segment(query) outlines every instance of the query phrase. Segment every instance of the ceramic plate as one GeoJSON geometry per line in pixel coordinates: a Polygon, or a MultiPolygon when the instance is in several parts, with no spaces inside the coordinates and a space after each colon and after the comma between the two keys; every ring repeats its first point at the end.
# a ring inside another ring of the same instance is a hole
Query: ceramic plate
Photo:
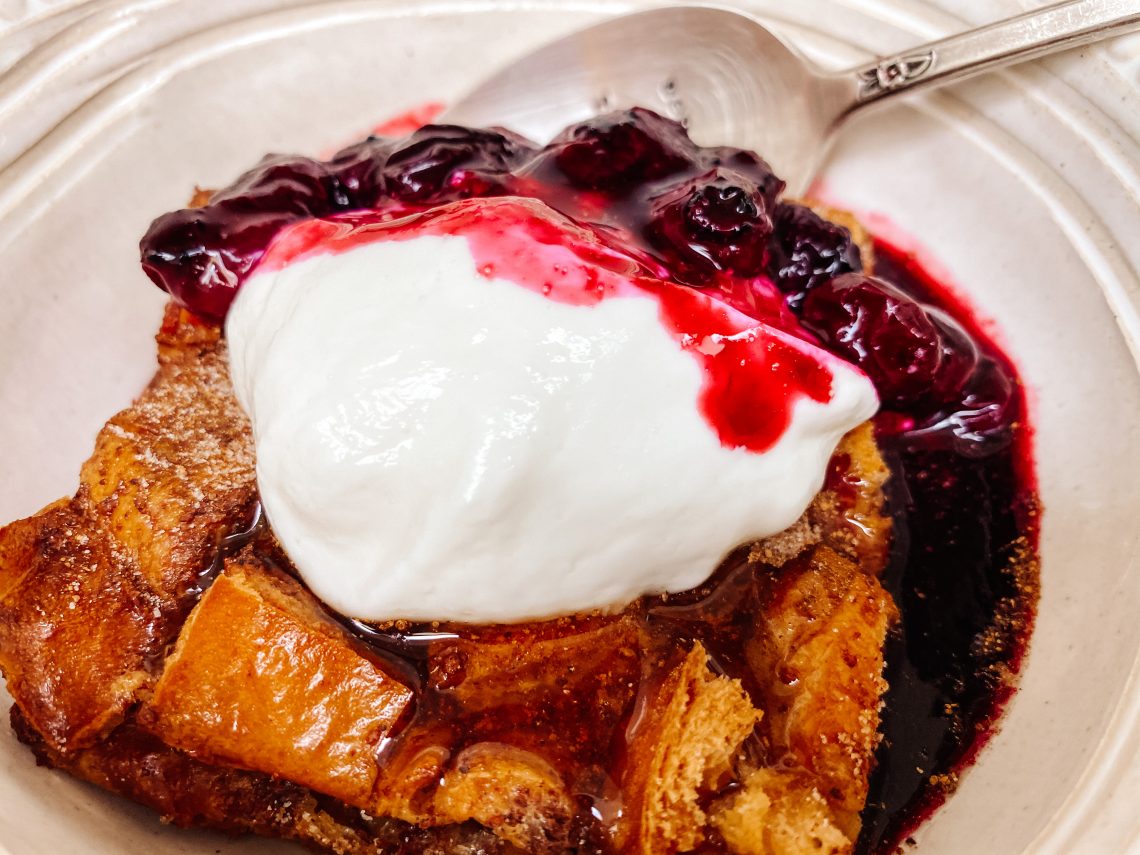
{"type": "MultiPolygon", "coordinates": [[[[1140,590],[1140,376],[1137,371],[1140,235],[1140,50],[1135,40],[976,81],[863,119],[850,127],[823,174],[821,193],[868,216],[887,213],[894,235],[911,235],[993,325],[1031,384],[1043,500],[1043,592],[1038,624],[1022,683],[1000,730],[951,800],[917,836],[921,854],[1126,853],[1139,838],[1140,590]]],[[[137,240],[155,214],[180,206],[194,186],[224,184],[267,151],[327,152],[389,116],[430,100],[448,101],[522,51],[599,18],[649,3],[313,0],[94,0],[77,4],[38,4],[38,16],[0,33],[0,186],[0,484],[0,520],[12,520],[72,490],[97,428],[141,389],[153,368],[153,337],[163,300],[137,265],[137,240]]],[[[5,727],[0,730],[0,851],[16,855],[50,852],[250,853],[292,851],[288,845],[166,830],[150,814],[54,772],[41,771],[5,727]]],[[[957,0],[953,16],[928,3],[854,0],[757,0],[735,4],[773,21],[820,62],[838,67],[1019,10],[1014,2],[957,0]]]]}

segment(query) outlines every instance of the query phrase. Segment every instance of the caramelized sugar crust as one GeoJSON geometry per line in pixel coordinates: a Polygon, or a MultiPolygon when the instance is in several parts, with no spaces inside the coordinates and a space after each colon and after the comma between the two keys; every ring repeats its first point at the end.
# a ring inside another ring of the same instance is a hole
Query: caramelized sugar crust
{"type": "Polygon", "coordinates": [[[139,695],[151,686],[198,595],[199,577],[215,558],[219,537],[247,519],[256,497],[250,427],[232,392],[217,329],[195,323],[188,315],[169,311],[158,336],[159,373],[135,404],[112,418],[98,435],[93,455],[82,468],[78,492],[72,499],[57,501],[33,517],[13,523],[0,532],[0,667],[26,718],[52,748],[68,751],[88,746],[121,721],[139,695]]]}
{"type": "Polygon", "coordinates": [[[240,549],[222,550],[221,538],[250,525],[256,500],[249,426],[232,395],[218,331],[171,307],[159,335],[159,373],[138,402],[107,423],[83,472],[78,493],[0,531],[0,664],[16,703],[11,714],[17,734],[45,763],[149,806],[173,823],[293,839],[336,853],[729,851],[743,853],[851,852],[878,734],[883,643],[897,611],[877,581],[891,532],[881,493],[887,474],[867,424],[843,439],[826,486],[802,519],[785,533],[734,553],[708,584],[679,596],[645,599],[614,615],[586,615],[518,626],[359,627],[330,615],[293,576],[271,533],[261,527],[240,549]]]}

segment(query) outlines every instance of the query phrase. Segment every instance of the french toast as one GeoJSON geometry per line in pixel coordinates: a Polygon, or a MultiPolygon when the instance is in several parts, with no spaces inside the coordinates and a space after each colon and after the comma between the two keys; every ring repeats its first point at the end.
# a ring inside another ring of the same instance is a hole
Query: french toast
{"type": "Polygon", "coordinates": [[[78,493],[0,531],[0,662],[14,700],[13,724],[41,761],[150,806],[170,822],[301,840],[333,852],[675,852],[722,844],[738,852],[851,851],[874,749],[882,682],[882,643],[896,611],[876,580],[890,530],[881,491],[887,473],[866,425],[846,437],[835,456],[829,485],[792,530],[738,552],[707,585],[681,598],[637,602],[618,615],[595,614],[508,627],[431,626],[432,639],[412,656],[395,656],[371,637],[413,638],[397,626],[360,633],[328,612],[296,579],[263,525],[229,548],[222,541],[252,524],[256,497],[249,427],[228,386],[224,343],[218,329],[172,305],[159,332],[159,372],[137,403],[107,422],[83,471],[78,493]],[[721,656],[729,636],[740,641],[739,662],[721,656]],[[610,815],[583,810],[583,804],[624,806],[610,815]]]}

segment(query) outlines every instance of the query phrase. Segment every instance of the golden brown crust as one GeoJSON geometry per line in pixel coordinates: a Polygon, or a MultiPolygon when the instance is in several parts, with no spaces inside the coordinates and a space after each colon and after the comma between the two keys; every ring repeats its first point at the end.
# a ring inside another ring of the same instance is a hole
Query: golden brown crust
{"type": "Polygon", "coordinates": [[[444,825],[473,820],[490,829],[501,838],[526,852],[536,853],[561,852],[569,848],[571,824],[576,810],[574,802],[557,770],[536,754],[510,745],[482,742],[464,749],[441,779],[430,809],[433,824],[444,825]]]}
{"type": "Polygon", "coordinates": [[[857,427],[843,437],[833,456],[825,489],[816,497],[806,516],[821,533],[821,542],[837,553],[856,563],[862,573],[878,576],[886,565],[890,546],[892,522],[886,507],[884,488],[891,474],[878,450],[872,424],[868,422],[857,427]]]}
{"type": "Polygon", "coordinates": [[[771,599],[747,652],[755,672],[771,676],[763,683],[766,732],[773,751],[786,764],[806,770],[814,776],[823,795],[841,814],[839,824],[847,830],[858,830],[858,813],[865,803],[874,751],[878,743],[879,702],[886,685],[883,679],[883,645],[888,629],[898,619],[895,605],[874,577],[827,547],[819,547],[807,558],[798,559],[774,581],[771,599]]]}
{"type": "Polygon", "coordinates": [[[596,694],[598,703],[615,708],[619,715],[631,696],[626,682],[635,678],[638,670],[639,630],[636,620],[629,615],[550,622],[512,627],[507,633],[501,630],[477,634],[465,633],[463,638],[435,647],[432,657],[433,667],[430,677],[432,684],[451,693],[467,710],[480,710],[511,703],[526,703],[551,691],[596,694]],[[447,661],[457,660],[462,671],[460,680],[447,671],[447,661]]]}
{"type": "MultiPolygon", "coordinates": [[[[370,808],[378,745],[391,731],[411,700],[411,691],[353,650],[347,639],[331,637],[300,616],[301,609],[284,609],[273,601],[272,585],[252,564],[234,563],[213,583],[187,621],[150,700],[140,714],[140,720],[166,743],[209,762],[236,766],[279,776],[359,807],[370,808]]],[[[298,587],[296,598],[309,597],[298,587]]]]}
{"type": "Polygon", "coordinates": [[[16,708],[12,708],[13,726],[19,738],[30,746],[40,761],[146,806],[177,827],[206,827],[234,834],[246,833],[296,840],[338,855],[391,855],[394,851],[414,855],[518,855],[520,851],[472,823],[436,829],[418,829],[396,821],[369,818],[367,812],[351,811],[322,799],[297,784],[255,772],[206,764],[168,746],[156,737],[132,725],[124,725],[92,747],[67,754],[52,751],[16,708]]]}
{"type": "Polygon", "coordinates": [[[739,791],[717,802],[712,808],[712,822],[731,851],[743,855],[848,855],[853,847],[853,840],[836,825],[832,809],[807,776],[797,771],[762,767],[747,777],[739,791]]]}
{"type": "MultiPolygon", "coordinates": [[[[454,824],[474,819],[527,852],[562,852],[572,847],[572,821],[578,809],[573,793],[591,789],[597,769],[609,760],[610,744],[619,737],[624,717],[636,693],[641,671],[639,625],[630,615],[571,618],[526,625],[463,630],[462,637],[432,645],[426,668],[435,703],[451,711],[446,733],[433,733],[433,727],[413,727],[385,754],[376,790],[376,812],[422,825],[454,824]],[[452,742],[455,729],[462,730],[467,745],[454,756],[444,746],[452,742]]],[[[419,724],[433,720],[428,712],[419,724]]]]}
{"type": "Polygon", "coordinates": [[[821,544],[857,563],[862,571],[877,576],[886,564],[890,543],[892,522],[886,507],[884,489],[890,474],[875,442],[873,426],[864,422],[842,438],[832,458],[826,483],[802,517],[785,531],[752,544],[748,560],[774,568],[779,568],[821,544]]]}
{"type": "Polygon", "coordinates": [[[732,775],[742,743],[752,732],[762,715],[754,706],[738,681],[716,676],[709,668],[707,651],[698,643],[678,666],[673,669],[658,688],[645,696],[631,728],[628,766],[623,785],[626,798],[626,813],[620,834],[623,850],[638,855],[661,855],[692,850],[703,841],[707,818],[699,800],[732,775]]]}
{"type": "Polygon", "coordinates": [[[39,515],[5,528],[0,556],[0,664],[11,694],[51,747],[64,752],[90,744],[119,721],[153,677],[192,603],[184,596],[214,557],[218,533],[242,521],[255,497],[249,425],[233,397],[217,330],[193,323],[171,309],[160,334],[160,371],[136,404],[114,417],[97,437],[95,453],[83,468],[80,489],[71,501],[55,503],[39,515]]]}
{"type": "Polygon", "coordinates": [[[145,585],[133,569],[118,560],[104,530],[89,529],[77,502],[55,507],[40,516],[14,524],[23,530],[16,537],[31,544],[18,556],[25,559],[24,572],[16,575],[0,605],[0,661],[10,692],[35,727],[57,748],[71,748],[94,740],[105,729],[119,721],[146,677],[144,666],[149,653],[160,650],[165,640],[156,636],[155,620],[144,613],[153,608],[145,585]],[[101,619],[107,612],[122,614],[122,619],[112,622],[101,619]]]}

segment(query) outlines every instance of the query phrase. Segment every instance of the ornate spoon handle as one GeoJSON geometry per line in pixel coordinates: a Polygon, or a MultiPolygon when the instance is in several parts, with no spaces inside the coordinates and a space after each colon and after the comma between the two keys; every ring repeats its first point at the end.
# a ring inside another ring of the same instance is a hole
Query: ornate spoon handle
{"type": "Polygon", "coordinates": [[[847,113],[890,96],[955,81],[1008,64],[1035,58],[1140,28],[1140,0],[1069,0],[883,58],[845,73],[857,80],[857,94],[847,113]]]}

